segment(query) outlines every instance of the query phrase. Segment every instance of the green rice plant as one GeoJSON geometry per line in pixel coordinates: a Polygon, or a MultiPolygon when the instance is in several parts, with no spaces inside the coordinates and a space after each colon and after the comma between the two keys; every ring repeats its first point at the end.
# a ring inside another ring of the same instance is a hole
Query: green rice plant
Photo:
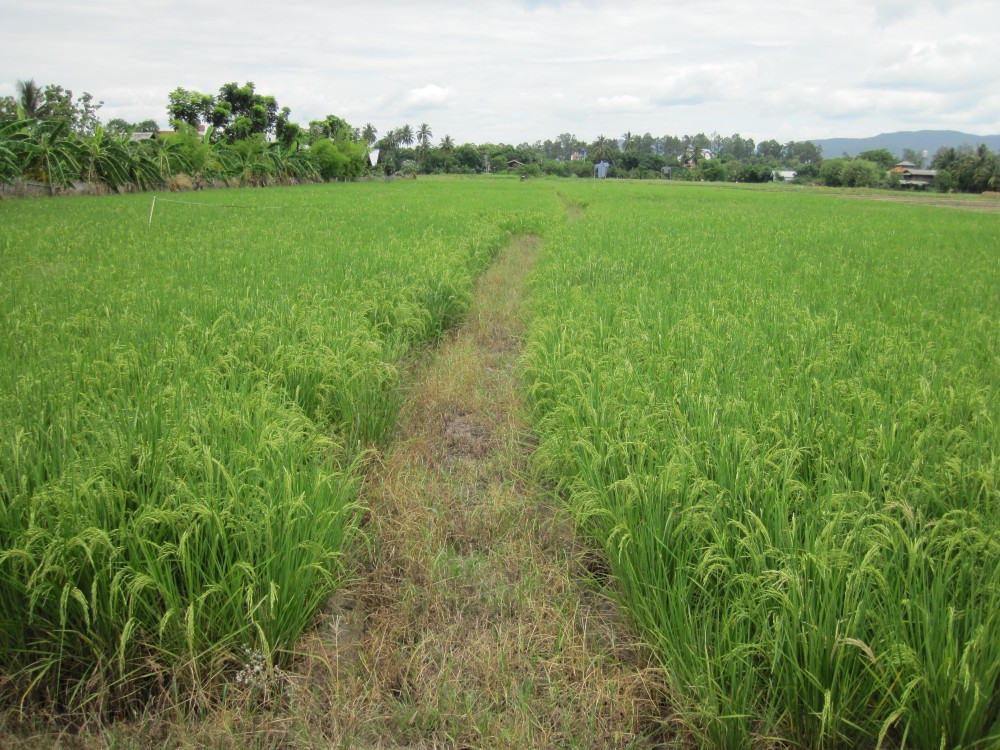
{"type": "Polygon", "coordinates": [[[716,747],[985,747],[1000,742],[1000,637],[996,628],[1000,574],[997,552],[1000,499],[1000,382],[1000,277],[994,249],[999,219],[923,207],[849,203],[816,196],[678,186],[586,183],[567,186],[568,198],[588,205],[586,219],[551,230],[535,283],[535,315],[524,365],[535,424],[541,437],[537,466],[557,480],[582,529],[603,549],[624,603],[660,657],[677,714],[702,743],[716,747]]]}
{"type": "Polygon", "coordinates": [[[361,515],[357,490],[366,453],[388,441],[401,399],[400,367],[415,348],[432,342],[466,311],[475,279],[514,231],[539,230],[560,212],[558,200],[537,188],[517,192],[488,185],[473,194],[459,183],[429,181],[404,185],[364,184],[197,194],[178,204],[161,195],[150,221],[150,195],[0,204],[0,316],[0,679],[0,702],[39,702],[59,710],[130,711],[152,691],[168,687],[176,693],[236,674],[246,649],[283,665],[324,602],[350,575],[361,515]]]}

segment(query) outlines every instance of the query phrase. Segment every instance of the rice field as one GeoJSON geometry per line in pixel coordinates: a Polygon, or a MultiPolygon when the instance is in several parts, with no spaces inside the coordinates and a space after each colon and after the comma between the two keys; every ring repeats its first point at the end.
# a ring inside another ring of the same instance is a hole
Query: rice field
{"type": "Polygon", "coordinates": [[[560,205],[555,197],[535,190],[477,189],[454,182],[420,185],[377,184],[161,195],[150,221],[151,196],[0,203],[0,665],[0,691],[5,701],[39,701],[58,710],[120,711],[142,702],[145,691],[171,685],[178,696],[251,664],[283,665],[320,607],[350,573],[359,538],[358,485],[366,452],[387,442],[403,392],[399,369],[413,349],[432,342],[466,310],[474,279],[512,234],[535,230],[560,205]]]}
{"type": "Polygon", "coordinates": [[[519,371],[530,406],[536,472],[559,496],[606,565],[604,576],[663,668],[663,735],[707,748],[988,748],[1000,745],[1000,214],[841,199],[808,191],[748,190],[659,183],[445,179],[160,195],[150,221],[151,195],[0,202],[0,704],[121,716],[160,691],[183,697],[287,664],[324,603],[351,578],[364,545],[377,545],[359,491],[371,456],[389,445],[406,388],[406,367],[466,314],[475,280],[513,235],[540,235],[543,243],[532,276],[528,333],[519,371]]]}
{"type": "Polygon", "coordinates": [[[1000,218],[924,207],[842,202],[804,194],[580,183],[564,189],[564,198],[586,209],[586,219],[550,231],[535,283],[533,325],[523,369],[541,442],[536,457],[540,470],[556,479],[579,524],[603,551],[622,597],[667,673],[673,719],[710,747],[997,747],[1000,739],[1000,218]]]}

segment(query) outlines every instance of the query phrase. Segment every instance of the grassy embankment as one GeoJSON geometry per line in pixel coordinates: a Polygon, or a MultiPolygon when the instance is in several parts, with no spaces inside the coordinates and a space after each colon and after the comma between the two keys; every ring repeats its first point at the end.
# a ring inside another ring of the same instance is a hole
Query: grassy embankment
{"type": "Polygon", "coordinates": [[[558,479],[579,522],[603,548],[627,606],[660,656],[681,722],[706,746],[905,747],[988,747],[1000,742],[1000,262],[1000,217],[933,208],[839,201],[826,196],[648,185],[564,183],[569,199],[587,205],[587,219],[550,232],[538,272],[526,370],[544,470],[558,479]]]}
{"type": "Polygon", "coordinates": [[[400,365],[414,347],[434,339],[466,311],[474,279],[512,234],[534,228],[541,219],[536,191],[486,187],[470,193],[461,182],[232,191],[183,196],[205,207],[160,202],[149,226],[150,196],[0,203],[0,519],[0,694],[3,702],[39,703],[54,710],[127,711],[166,689],[176,702],[197,701],[199,687],[220,678],[252,677],[253,665],[285,664],[297,639],[350,569],[358,532],[357,480],[363,451],[389,437],[401,402],[400,365]]]}

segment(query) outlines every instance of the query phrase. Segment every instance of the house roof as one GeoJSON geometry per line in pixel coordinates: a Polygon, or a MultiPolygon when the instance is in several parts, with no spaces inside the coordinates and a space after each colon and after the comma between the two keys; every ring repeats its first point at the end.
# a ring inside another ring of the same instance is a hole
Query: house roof
{"type": "Polygon", "coordinates": [[[924,169],[908,168],[903,171],[904,175],[912,176],[935,177],[937,173],[937,170],[929,169],[924,169]]]}
{"type": "Polygon", "coordinates": [[[900,168],[915,169],[916,165],[909,161],[901,161],[894,166],[900,168]]]}

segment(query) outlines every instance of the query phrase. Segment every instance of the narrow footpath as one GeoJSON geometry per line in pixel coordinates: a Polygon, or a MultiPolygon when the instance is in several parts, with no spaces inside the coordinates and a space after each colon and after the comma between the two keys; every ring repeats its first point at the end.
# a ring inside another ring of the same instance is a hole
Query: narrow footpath
{"type": "Polygon", "coordinates": [[[542,242],[533,236],[514,239],[480,281],[470,313],[461,328],[448,335],[419,373],[404,408],[397,436],[367,489],[373,550],[366,577],[331,603],[323,625],[304,646],[315,669],[308,680],[311,705],[298,717],[310,745],[319,736],[340,747],[475,748],[649,747],[659,712],[650,657],[637,643],[615,605],[585,582],[584,552],[558,502],[533,484],[516,364],[523,344],[525,284],[542,242]]]}

